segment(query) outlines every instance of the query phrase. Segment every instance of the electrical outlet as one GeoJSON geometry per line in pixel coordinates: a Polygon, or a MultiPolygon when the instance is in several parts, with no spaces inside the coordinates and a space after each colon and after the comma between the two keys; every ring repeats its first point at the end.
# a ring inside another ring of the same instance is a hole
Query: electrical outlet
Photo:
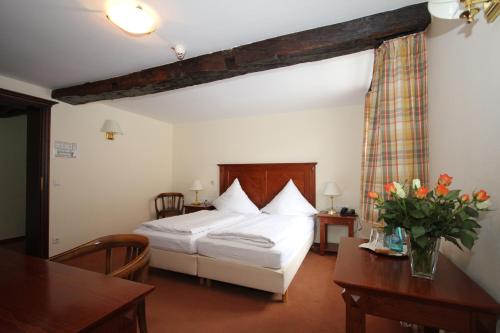
{"type": "Polygon", "coordinates": [[[211,180],[210,183],[213,187],[215,183],[214,184],[214,180],[211,180]]]}
{"type": "Polygon", "coordinates": [[[59,244],[60,242],[60,238],[53,238],[52,243],[53,244],[59,244]]]}

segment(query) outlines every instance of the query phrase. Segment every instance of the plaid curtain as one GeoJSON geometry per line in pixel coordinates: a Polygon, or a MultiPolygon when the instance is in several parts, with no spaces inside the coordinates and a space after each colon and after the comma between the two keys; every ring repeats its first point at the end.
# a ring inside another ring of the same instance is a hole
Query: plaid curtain
{"type": "Polygon", "coordinates": [[[361,200],[362,216],[363,222],[374,222],[377,218],[376,213],[373,208],[373,201],[367,198],[368,191],[384,192],[383,185],[393,181],[405,182],[417,178],[421,179],[423,185],[428,183],[428,139],[427,116],[428,112],[427,97],[427,70],[426,37],[424,32],[384,42],[375,52],[375,58],[372,82],[370,90],[366,95],[365,108],[364,143],[362,158],[361,200]]]}

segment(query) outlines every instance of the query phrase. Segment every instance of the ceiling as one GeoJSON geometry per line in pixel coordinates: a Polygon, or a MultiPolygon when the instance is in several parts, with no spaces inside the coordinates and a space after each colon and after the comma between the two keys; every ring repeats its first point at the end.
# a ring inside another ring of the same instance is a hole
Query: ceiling
{"type": "MultiPolygon", "coordinates": [[[[237,1],[233,0],[145,0],[141,1],[155,10],[159,18],[159,27],[153,34],[141,37],[130,36],[108,22],[103,13],[106,0],[0,0],[0,74],[37,84],[52,89],[108,78],[176,61],[171,46],[181,42],[186,48],[188,58],[281,35],[340,22],[421,2],[412,0],[272,0],[237,1]]],[[[158,94],[106,102],[120,108],[170,122],[179,122],[271,112],[330,107],[361,103],[370,81],[372,54],[368,52],[312,63],[288,67],[158,94]]]]}

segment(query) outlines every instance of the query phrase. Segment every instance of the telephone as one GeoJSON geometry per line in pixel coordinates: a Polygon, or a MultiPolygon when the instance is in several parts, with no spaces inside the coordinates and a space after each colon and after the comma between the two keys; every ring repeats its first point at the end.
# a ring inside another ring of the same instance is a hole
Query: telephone
{"type": "Polygon", "coordinates": [[[347,207],[343,207],[340,212],[340,215],[343,216],[356,216],[356,213],[354,209],[350,209],[347,207]]]}

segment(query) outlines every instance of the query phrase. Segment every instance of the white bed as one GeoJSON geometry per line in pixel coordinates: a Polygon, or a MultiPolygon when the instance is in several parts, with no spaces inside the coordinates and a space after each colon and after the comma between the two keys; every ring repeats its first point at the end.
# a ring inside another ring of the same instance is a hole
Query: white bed
{"type": "MultiPolygon", "coordinates": [[[[285,301],[288,287],[312,245],[314,238],[314,222],[311,213],[304,228],[275,243],[272,247],[265,248],[239,243],[233,240],[224,240],[208,238],[206,234],[186,237],[185,235],[166,236],[154,231],[138,228],[135,232],[148,236],[151,241],[152,253],[151,266],[194,275],[210,280],[216,280],[280,294],[285,301]]],[[[296,185],[296,189],[312,205],[310,209],[314,210],[316,188],[315,183],[315,163],[277,163],[273,164],[230,164],[220,165],[220,193],[226,193],[235,179],[239,179],[241,186],[252,203],[259,208],[271,205],[273,198],[288,185],[291,179],[296,185]]],[[[276,205],[270,209],[280,209],[284,207],[294,210],[296,201],[276,205]]],[[[278,212],[275,214],[286,214],[278,212]]]]}
{"type": "MultiPolygon", "coordinates": [[[[260,247],[232,240],[216,239],[205,236],[198,239],[197,242],[198,254],[203,256],[244,264],[274,269],[279,269],[287,265],[290,260],[297,254],[304,243],[306,243],[314,232],[314,221],[312,217],[300,216],[296,217],[287,217],[289,225],[284,231],[286,232],[286,237],[271,248],[260,247]]],[[[268,223],[273,223],[273,220],[269,220],[268,223]]],[[[268,214],[262,214],[264,217],[268,214]]]]}
{"type": "MultiPolygon", "coordinates": [[[[215,216],[219,215],[227,219],[227,214],[222,213],[220,214],[214,211],[201,211],[195,213],[172,217],[155,221],[144,223],[149,226],[142,225],[133,231],[136,233],[148,237],[151,248],[151,255],[150,266],[182,273],[193,275],[197,275],[197,240],[207,234],[220,220],[208,224],[212,225],[204,231],[193,234],[186,233],[158,231],[151,228],[151,224],[164,225],[177,225],[179,222],[189,224],[195,224],[199,228],[199,222],[207,215],[215,216]]],[[[233,219],[229,220],[221,225],[228,225],[235,224],[241,221],[245,217],[242,215],[235,215],[233,219]]]]}

